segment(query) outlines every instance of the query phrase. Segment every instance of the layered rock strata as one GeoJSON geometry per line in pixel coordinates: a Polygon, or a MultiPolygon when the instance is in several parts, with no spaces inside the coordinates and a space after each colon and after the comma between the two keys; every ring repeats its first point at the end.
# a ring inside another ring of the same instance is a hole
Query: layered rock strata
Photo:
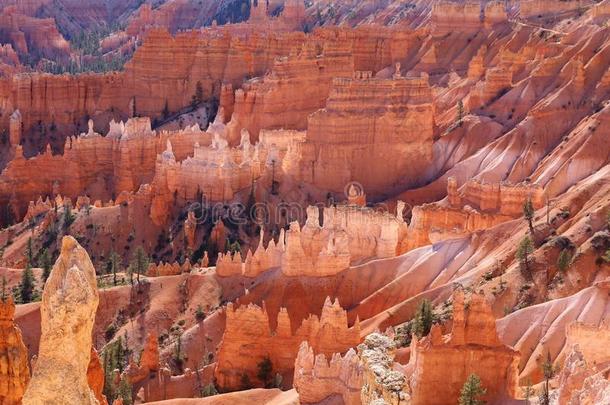
{"type": "Polygon", "coordinates": [[[358,182],[370,198],[401,187],[416,186],[421,180],[421,175],[432,159],[434,112],[431,89],[426,75],[416,78],[400,77],[399,73],[391,79],[372,78],[371,73],[358,72],[354,78],[337,78],[333,80],[326,107],[309,116],[305,143],[297,145],[301,159],[299,166],[292,175],[323,189],[342,193],[351,182],[358,182]]]}

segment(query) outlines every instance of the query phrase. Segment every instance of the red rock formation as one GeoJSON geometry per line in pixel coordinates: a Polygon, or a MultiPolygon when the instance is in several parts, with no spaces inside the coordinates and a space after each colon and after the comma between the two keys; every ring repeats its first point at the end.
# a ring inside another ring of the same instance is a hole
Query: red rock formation
{"type": "Polygon", "coordinates": [[[271,331],[266,310],[254,305],[244,306],[235,309],[233,304],[228,304],[226,314],[227,318],[225,330],[218,354],[215,376],[219,386],[225,389],[240,389],[243,374],[247,375],[252,383],[261,384],[256,376],[257,366],[265,357],[269,358],[273,366],[273,372],[283,375],[285,380],[292,377],[292,372],[301,342],[307,341],[315,352],[330,356],[334,353],[342,353],[359,342],[359,323],[348,329],[346,314],[337,301],[333,303],[327,298],[320,318],[310,315],[296,330],[292,328],[286,309],[280,310],[275,331],[271,331]]]}
{"type": "MultiPolygon", "coordinates": [[[[196,143],[209,141],[210,135],[194,128],[178,131],[157,133],[150,130],[150,119],[139,118],[131,119],[125,124],[112,122],[107,136],[103,137],[95,132],[90,122],[89,133],[67,139],[63,155],[53,155],[49,146],[43,154],[28,159],[23,156],[22,148],[17,146],[14,158],[0,176],[0,201],[10,201],[17,218],[22,218],[28,203],[39,198],[59,194],[75,199],[85,193],[94,199],[106,200],[125,191],[136,191],[141,185],[153,179],[157,155],[163,151],[170,139],[173,143],[173,153],[180,159],[184,159],[187,155],[191,154],[196,143]],[[31,179],[32,170],[40,174],[31,179]]],[[[15,143],[18,136],[15,131],[15,143]]]]}
{"type": "Polygon", "coordinates": [[[14,147],[18,146],[21,142],[22,130],[22,118],[19,110],[15,110],[10,116],[9,127],[9,137],[10,145],[14,147]]]}
{"type": "Polygon", "coordinates": [[[459,27],[461,30],[477,30],[482,27],[481,12],[481,7],[479,3],[467,2],[461,4],[448,1],[439,1],[433,5],[431,20],[432,28],[435,33],[443,34],[459,27]]]}
{"type": "Polygon", "coordinates": [[[414,207],[412,211],[412,217],[405,243],[405,250],[409,250],[445,239],[461,236],[478,230],[487,229],[499,224],[523,215],[523,205],[529,199],[536,210],[544,206],[544,193],[542,187],[529,183],[525,183],[513,185],[508,183],[492,184],[471,179],[458,190],[457,181],[449,176],[447,184],[447,204],[443,201],[414,207]]]}
{"type": "Polygon", "coordinates": [[[471,373],[475,373],[481,378],[482,384],[487,390],[484,398],[488,400],[506,398],[514,398],[517,394],[517,385],[519,353],[503,344],[499,339],[496,330],[495,319],[490,307],[483,296],[472,293],[468,309],[465,308],[463,291],[458,289],[453,295],[453,324],[451,334],[447,336],[442,336],[440,326],[434,325],[429,335],[419,341],[413,339],[411,347],[411,355],[407,369],[411,370],[408,382],[412,404],[445,404],[458,398],[463,384],[471,373]],[[451,379],[447,378],[447,370],[451,370],[451,379]]]}
{"type": "Polygon", "coordinates": [[[263,128],[305,129],[307,125],[307,116],[325,105],[330,86],[333,77],[350,77],[353,73],[353,57],[348,43],[330,42],[325,43],[320,56],[314,42],[307,42],[297,51],[293,51],[290,55],[276,60],[270,73],[259,80],[246,82],[243,88],[235,91],[235,101],[231,120],[227,125],[227,138],[232,145],[238,143],[240,131],[245,128],[249,131],[254,140],[258,139],[258,133],[263,128]]]}
{"type": "Polygon", "coordinates": [[[100,405],[108,405],[107,400],[105,396],[102,392],[104,387],[104,377],[105,379],[104,371],[97,352],[93,346],[91,352],[89,365],[87,371],[87,380],[88,384],[92,391],[95,397],[98,401],[100,405]]]}
{"type": "Polygon", "coordinates": [[[369,197],[386,193],[395,188],[416,185],[417,174],[432,160],[433,107],[432,96],[427,77],[382,79],[372,78],[370,72],[357,74],[354,78],[335,79],[325,108],[311,115],[308,120],[307,140],[304,144],[298,145],[302,158],[298,172],[292,174],[306,182],[314,184],[318,187],[336,192],[343,192],[349,182],[355,181],[361,184],[369,197]]]}
{"type": "Polygon", "coordinates": [[[15,306],[11,295],[6,298],[0,298],[0,403],[4,405],[17,405],[21,403],[21,399],[29,382],[30,376],[27,348],[23,342],[21,332],[14,322],[14,318],[15,306]]]}
{"type": "Polygon", "coordinates": [[[356,405],[360,404],[360,399],[362,383],[362,366],[356,353],[353,349],[348,350],[344,356],[334,353],[328,362],[325,354],[314,355],[314,351],[307,342],[302,342],[295,363],[294,380],[293,384],[299,396],[299,400],[301,404],[319,403],[332,396],[340,396],[345,404],[351,404],[356,405]]]}
{"type": "Polygon", "coordinates": [[[237,192],[252,187],[252,183],[261,177],[265,176],[271,169],[268,159],[272,151],[259,143],[252,145],[246,130],[242,136],[242,141],[237,148],[229,148],[226,140],[215,134],[210,146],[202,146],[196,142],[194,146],[194,156],[186,158],[183,162],[177,162],[173,153],[172,144],[168,143],[166,150],[158,156],[153,184],[161,188],[165,188],[172,194],[176,193],[186,199],[195,200],[202,191],[207,201],[227,201],[232,200],[237,192]]]}
{"type": "Polygon", "coordinates": [[[41,56],[66,60],[70,53],[70,45],[63,37],[58,30],[54,20],[50,18],[41,19],[22,14],[16,7],[9,6],[3,8],[0,14],[0,39],[5,43],[11,43],[16,52],[24,57],[30,53],[34,54],[38,53],[41,56]]]}
{"type": "Polygon", "coordinates": [[[197,225],[197,221],[194,211],[189,211],[185,220],[184,225],[184,235],[188,249],[194,251],[197,247],[195,238],[197,225]]]}
{"type": "Polygon", "coordinates": [[[520,3],[520,15],[525,18],[534,17],[541,15],[565,13],[565,12],[574,11],[590,3],[587,1],[581,1],[581,0],[569,2],[565,2],[557,0],[530,0],[528,1],[524,1],[520,3]]]}
{"type": "MultiPolygon", "coordinates": [[[[229,255],[219,255],[216,266],[216,273],[220,276],[242,275],[253,277],[273,268],[281,267],[282,273],[290,277],[303,276],[323,277],[335,275],[349,267],[351,263],[369,259],[393,257],[400,253],[407,234],[407,226],[401,215],[395,215],[382,211],[378,211],[353,205],[337,205],[323,209],[324,224],[320,226],[320,213],[317,206],[308,206],[307,211],[307,220],[302,229],[297,221],[292,222],[288,231],[281,230],[278,241],[271,240],[265,249],[263,242],[263,234],[261,233],[259,243],[254,253],[249,249],[242,264],[241,254],[229,255]]],[[[402,211],[404,204],[398,204],[398,212],[402,211]]]]}

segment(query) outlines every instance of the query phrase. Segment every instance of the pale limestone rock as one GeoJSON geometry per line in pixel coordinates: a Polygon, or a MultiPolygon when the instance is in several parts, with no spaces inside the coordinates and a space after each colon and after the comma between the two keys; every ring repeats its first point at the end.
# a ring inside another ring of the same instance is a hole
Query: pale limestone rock
{"type": "Polygon", "coordinates": [[[340,395],[345,404],[354,405],[360,404],[360,392],[362,384],[363,369],[355,350],[351,349],[343,356],[337,353],[333,354],[328,362],[325,354],[314,355],[314,351],[307,342],[302,342],[295,363],[294,386],[299,395],[300,404],[318,403],[333,395],[340,395]]]}
{"type": "Polygon", "coordinates": [[[61,252],[44,287],[41,308],[41,333],[39,353],[30,383],[23,398],[23,405],[70,404],[99,404],[87,382],[87,371],[90,360],[92,337],[92,330],[99,299],[95,275],[95,270],[87,253],[72,236],[65,236],[62,241],[61,252]]]}

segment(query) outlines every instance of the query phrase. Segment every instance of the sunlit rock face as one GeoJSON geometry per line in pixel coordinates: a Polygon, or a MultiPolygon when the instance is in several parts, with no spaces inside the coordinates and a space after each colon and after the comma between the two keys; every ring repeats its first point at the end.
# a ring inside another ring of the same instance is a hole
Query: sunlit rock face
{"type": "Polygon", "coordinates": [[[426,74],[415,78],[401,77],[398,72],[392,79],[373,78],[370,72],[357,72],[354,78],[337,78],[333,80],[326,107],[309,116],[307,128],[307,138],[302,147],[302,161],[297,175],[305,181],[335,192],[342,192],[349,183],[355,181],[361,184],[368,196],[378,196],[398,187],[415,186],[421,181],[421,175],[432,158],[434,111],[431,91],[426,74]]]}
{"type": "Polygon", "coordinates": [[[4,405],[16,405],[21,403],[21,399],[24,393],[30,378],[30,372],[28,364],[28,352],[22,338],[21,330],[15,325],[14,320],[15,305],[12,296],[0,298],[0,403],[4,405]]]}
{"type": "Polygon", "coordinates": [[[92,330],[99,299],[95,274],[95,270],[87,253],[72,237],[67,236],[62,239],[61,252],[44,287],[41,308],[41,333],[39,353],[30,382],[23,398],[23,405],[33,405],[55,403],[99,404],[87,381],[87,372],[91,358],[92,330]]]}
{"type": "Polygon", "coordinates": [[[315,355],[313,350],[307,342],[302,342],[295,362],[294,381],[294,386],[298,393],[300,404],[316,404],[334,395],[340,396],[345,404],[351,404],[355,405],[360,403],[360,393],[362,385],[362,367],[355,350],[351,349],[343,356],[337,353],[328,358],[323,354],[315,355]]]}
{"type": "Polygon", "coordinates": [[[301,342],[308,342],[315,352],[330,356],[334,353],[340,353],[358,344],[360,331],[359,324],[348,327],[346,313],[340,306],[338,301],[333,302],[327,298],[319,318],[313,315],[308,318],[296,329],[292,328],[288,314],[285,309],[280,310],[277,320],[277,327],[272,331],[266,309],[251,305],[235,308],[231,303],[226,310],[227,323],[219,351],[215,374],[216,379],[221,387],[239,389],[243,383],[244,373],[252,383],[258,386],[264,383],[258,380],[256,372],[259,363],[267,356],[273,365],[273,371],[290,379],[301,342]]]}
{"type": "Polygon", "coordinates": [[[411,356],[407,368],[411,374],[408,378],[409,389],[413,404],[443,404],[454,401],[460,394],[463,384],[471,373],[477,374],[487,389],[485,396],[486,400],[495,400],[505,398],[514,398],[517,394],[519,353],[501,342],[496,331],[495,317],[484,297],[476,293],[471,295],[468,307],[465,306],[464,292],[458,288],[453,295],[453,324],[451,334],[443,336],[439,326],[434,324],[429,335],[421,340],[413,339],[411,346],[411,356]]]}

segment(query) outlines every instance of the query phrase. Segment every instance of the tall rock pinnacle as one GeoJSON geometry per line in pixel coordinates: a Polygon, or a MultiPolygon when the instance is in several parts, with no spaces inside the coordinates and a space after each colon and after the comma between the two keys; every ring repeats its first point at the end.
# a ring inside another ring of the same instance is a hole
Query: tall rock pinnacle
{"type": "Polygon", "coordinates": [[[87,383],[87,370],[90,360],[92,337],[92,330],[99,300],[94,267],[86,251],[70,236],[65,236],[62,241],[61,253],[53,268],[44,288],[41,309],[41,335],[38,359],[33,369],[32,378],[23,398],[23,405],[61,404],[99,404],[87,383]]]}

